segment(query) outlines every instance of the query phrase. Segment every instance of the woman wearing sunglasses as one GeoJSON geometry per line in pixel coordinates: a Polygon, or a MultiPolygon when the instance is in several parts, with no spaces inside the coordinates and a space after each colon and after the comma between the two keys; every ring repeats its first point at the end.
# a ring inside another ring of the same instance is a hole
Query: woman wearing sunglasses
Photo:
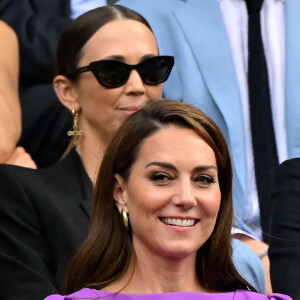
{"type": "Polygon", "coordinates": [[[64,282],[65,269],[71,257],[82,244],[88,232],[92,190],[96,175],[106,146],[112,135],[128,116],[141,109],[148,99],[161,97],[162,83],[168,78],[174,62],[172,57],[160,56],[155,38],[150,27],[144,18],[129,9],[119,6],[106,6],[85,13],[72,22],[63,33],[57,47],[56,74],[54,81],[54,88],[61,102],[74,114],[74,128],[67,133],[73,137],[74,147],[64,159],[49,168],[34,170],[11,166],[0,166],[0,291],[1,299],[28,300],[39,300],[61,289],[58,283],[64,282]]]}

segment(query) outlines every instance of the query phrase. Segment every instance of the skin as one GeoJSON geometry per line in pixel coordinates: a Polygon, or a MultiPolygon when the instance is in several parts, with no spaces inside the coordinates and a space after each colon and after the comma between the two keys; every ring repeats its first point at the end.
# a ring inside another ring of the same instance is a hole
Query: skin
{"type": "Polygon", "coordinates": [[[25,151],[23,147],[16,147],[17,143],[21,135],[21,109],[19,100],[18,89],[19,65],[19,53],[17,36],[13,30],[4,22],[0,21],[0,37],[1,35],[0,44],[0,83],[1,81],[0,90],[0,163],[11,164],[32,168],[36,168],[36,166],[30,155],[25,151]]]}
{"type": "MultiPolygon", "coordinates": [[[[81,74],[78,83],[75,84],[63,76],[58,76],[54,79],[55,89],[62,103],[71,110],[74,108],[80,112],[79,120],[80,128],[84,133],[80,138],[77,150],[90,177],[94,180],[105,148],[112,135],[120,125],[128,116],[141,108],[148,99],[153,98],[160,98],[162,91],[162,84],[153,86],[143,83],[137,71],[133,69],[127,82],[121,87],[110,89],[100,85],[92,73],[88,72],[81,74]]],[[[120,60],[129,64],[136,64],[149,57],[158,55],[158,47],[153,33],[143,24],[137,21],[120,19],[110,22],[99,29],[90,39],[83,48],[81,60],[78,67],[87,65],[93,61],[108,59],[120,60]]]]}
{"type": "Polygon", "coordinates": [[[133,245],[136,255],[135,267],[128,271],[120,282],[106,288],[110,290],[121,287],[127,279],[128,285],[121,291],[131,293],[151,293],[183,291],[206,291],[198,282],[195,271],[196,253],[210,236],[214,228],[219,210],[221,199],[221,194],[218,179],[218,173],[216,160],[214,152],[208,144],[192,130],[172,126],[162,129],[146,139],[142,144],[136,160],[132,166],[128,180],[124,180],[120,175],[116,174],[117,181],[114,192],[114,197],[117,203],[119,210],[123,209],[128,213],[132,230],[133,245]],[[191,226],[181,226],[168,225],[165,218],[192,220],[196,223],[191,226]],[[133,272],[132,279],[129,273],[133,272]]]}

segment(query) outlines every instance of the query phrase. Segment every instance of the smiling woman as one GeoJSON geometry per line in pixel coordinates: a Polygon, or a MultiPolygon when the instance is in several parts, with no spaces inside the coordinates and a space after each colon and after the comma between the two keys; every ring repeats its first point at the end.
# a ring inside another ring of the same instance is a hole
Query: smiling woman
{"type": "Polygon", "coordinates": [[[158,255],[165,255],[171,257],[181,257],[196,254],[197,250],[202,246],[211,234],[214,228],[220,204],[221,196],[218,178],[217,162],[212,148],[192,130],[171,125],[158,131],[146,139],[141,143],[137,158],[130,169],[130,175],[126,181],[120,174],[116,174],[117,182],[114,194],[120,211],[124,210],[129,214],[134,247],[138,260],[141,253],[152,260],[158,255]]]}
{"type": "MultiPolygon", "coordinates": [[[[72,262],[68,280],[68,292],[79,291],[69,296],[52,295],[47,300],[77,299],[85,297],[95,299],[109,296],[109,299],[200,299],[204,300],[231,299],[269,299],[265,296],[256,293],[254,288],[240,276],[233,264],[231,254],[231,230],[233,213],[232,194],[232,170],[230,156],[224,139],[220,131],[213,121],[195,107],[176,101],[147,101],[144,108],[129,117],[121,126],[110,142],[104,155],[96,185],[91,226],[88,238],[72,262]]],[[[291,298],[277,294],[268,298],[286,300],[291,298]]]]}

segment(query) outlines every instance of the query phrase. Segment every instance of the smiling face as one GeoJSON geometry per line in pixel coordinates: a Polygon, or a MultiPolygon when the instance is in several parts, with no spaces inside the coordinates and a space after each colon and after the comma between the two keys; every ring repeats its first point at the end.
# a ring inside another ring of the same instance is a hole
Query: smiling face
{"type": "MultiPolygon", "coordinates": [[[[72,92],[76,102],[76,109],[80,111],[80,126],[84,133],[100,137],[101,140],[108,140],[124,120],[131,114],[142,107],[145,102],[151,98],[161,98],[162,84],[154,85],[150,85],[143,83],[137,71],[133,69],[127,82],[123,85],[117,88],[106,88],[99,83],[91,71],[80,74],[72,92]]],[[[123,19],[117,19],[106,24],[97,31],[88,41],[82,49],[82,55],[78,67],[86,66],[95,61],[108,59],[122,61],[128,64],[136,64],[152,56],[158,56],[158,47],[153,33],[143,24],[135,20],[123,19]]]]}
{"type": "Polygon", "coordinates": [[[114,192],[114,198],[118,203],[119,209],[123,208],[128,212],[132,231],[133,243],[136,254],[145,253],[168,257],[185,257],[195,254],[210,236],[214,228],[221,200],[221,194],[219,186],[217,164],[214,152],[208,144],[191,129],[170,126],[163,128],[144,140],[139,151],[136,160],[131,167],[129,177],[126,181],[120,176],[116,174],[117,182],[114,192]]]}

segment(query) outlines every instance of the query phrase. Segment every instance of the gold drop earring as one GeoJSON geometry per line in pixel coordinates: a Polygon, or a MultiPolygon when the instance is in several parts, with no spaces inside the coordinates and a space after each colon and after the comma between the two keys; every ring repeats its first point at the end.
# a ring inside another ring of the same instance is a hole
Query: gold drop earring
{"type": "Polygon", "coordinates": [[[128,229],[128,216],[127,212],[123,209],[121,211],[121,215],[126,229],[128,229]]]}
{"type": "Polygon", "coordinates": [[[79,128],[79,123],[78,118],[79,114],[73,107],[72,111],[73,117],[73,130],[68,131],[67,134],[69,136],[73,136],[73,144],[76,146],[78,143],[78,137],[82,135],[83,133],[79,128]]]}

